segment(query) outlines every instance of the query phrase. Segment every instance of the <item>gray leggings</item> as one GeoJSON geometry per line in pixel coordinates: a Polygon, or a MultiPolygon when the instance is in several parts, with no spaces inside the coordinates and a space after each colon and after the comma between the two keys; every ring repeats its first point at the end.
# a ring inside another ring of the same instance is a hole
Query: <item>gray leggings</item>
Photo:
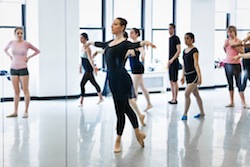
{"type": "Polygon", "coordinates": [[[241,78],[241,65],[239,64],[225,64],[225,72],[229,86],[229,91],[233,91],[234,89],[233,75],[235,77],[236,85],[238,89],[239,92],[242,92],[243,90],[241,78]]]}

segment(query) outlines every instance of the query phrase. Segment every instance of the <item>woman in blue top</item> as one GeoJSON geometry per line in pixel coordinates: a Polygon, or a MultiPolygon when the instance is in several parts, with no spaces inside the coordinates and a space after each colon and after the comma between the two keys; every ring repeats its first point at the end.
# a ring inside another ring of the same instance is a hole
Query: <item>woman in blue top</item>
{"type": "Polygon", "coordinates": [[[185,108],[184,113],[182,117],[182,120],[187,120],[187,115],[191,100],[190,99],[190,94],[193,93],[196,98],[200,111],[201,112],[197,115],[193,117],[198,118],[200,118],[205,116],[205,114],[203,108],[202,100],[199,94],[199,91],[197,85],[200,85],[202,82],[202,78],[198,61],[199,54],[198,50],[193,44],[195,40],[194,35],[195,34],[188,32],[190,33],[186,33],[184,39],[187,46],[187,47],[183,52],[183,59],[184,63],[183,70],[183,74],[181,79],[181,83],[184,84],[184,75],[187,83],[185,91],[185,108]]]}
{"type": "Polygon", "coordinates": [[[128,100],[131,95],[131,90],[132,80],[130,76],[127,72],[124,66],[125,57],[128,50],[131,49],[138,48],[144,46],[149,46],[154,47],[156,46],[147,41],[143,41],[135,43],[131,43],[124,38],[124,32],[126,28],[127,22],[124,18],[116,18],[113,22],[111,28],[113,32],[111,33],[115,35],[115,39],[107,42],[89,42],[88,45],[94,45],[105,49],[104,53],[107,66],[107,72],[109,83],[110,88],[112,93],[115,107],[117,118],[117,138],[115,144],[114,152],[116,153],[121,152],[121,138],[125,124],[125,114],[128,116],[133,127],[138,141],[141,146],[144,147],[144,138],[147,136],[139,130],[138,125],[137,116],[131,108],[128,100]]]}
{"type": "MultiPolygon", "coordinates": [[[[144,84],[143,78],[144,70],[144,66],[143,64],[145,56],[145,51],[142,46],[140,48],[129,50],[128,53],[127,52],[129,58],[131,70],[133,75],[133,84],[135,89],[136,99],[138,95],[138,87],[140,87],[145,97],[147,102],[147,106],[145,110],[143,111],[146,111],[153,107],[150,100],[149,93],[144,84]],[[140,59],[141,57],[141,61],[140,59]]],[[[135,28],[132,28],[130,31],[130,37],[133,41],[134,42],[138,42],[138,37],[140,36],[140,32],[139,29],[135,28]]]]}

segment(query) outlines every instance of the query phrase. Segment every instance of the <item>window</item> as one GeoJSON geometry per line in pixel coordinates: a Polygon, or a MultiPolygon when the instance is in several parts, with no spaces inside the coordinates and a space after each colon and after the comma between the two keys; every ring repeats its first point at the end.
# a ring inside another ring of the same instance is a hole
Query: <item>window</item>
{"type": "MultiPolygon", "coordinates": [[[[105,11],[102,10],[102,5],[106,6],[102,2],[106,3],[104,2],[106,1],[98,0],[90,0],[92,1],[86,0],[80,0],[79,3],[79,21],[80,27],[79,34],[83,33],[83,32],[87,33],[90,41],[101,41],[105,40],[104,33],[105,29],[103,23],[104,23],[103,16],[105,11]]],[[[98,68],[102,68],[103,66],[103,56],[98,55],[94,60],[94,62],[98,68]]],[[[91,46],[92,53],[101,48],[92,47],[91,46]]],[[[79,43],[79,53],[82,46],[80,42],[79,43]]]]}
{"type": "Polygon", "coordinates": [[[101,28],[102,26],[102,0],[80,0],[79,3],[79,19],[80,27],[97,28],[101,28]]]}
{"type": "Polygon", "coordinates": [[[157,69],[162,70],[166,64],[166,63],[168,59],[168,50],[169,44],[168,46],[169,39],[169,35],[168,31],[169,23],[173,23],[173,0],[152,0],[152,41],[157,47],[157,49],[153,49],[152,52],[153,57],[152,55],[151,61],[157,69]]]}
{"type": "Polygon", "coordinates": [[[124,1],[118,0],[114,0],[114,18],[119,17],[125,18],[128,22],[127,28],[130,28],[135,27],[140,29],[142,27],[141,23],[141,19],[142,15],[141,16],[142,1],[140,0],[128,0],[124,1]]]}
{"type": "Polygon", "coordinates": [[[227,37],[227,29],[229,22],[229,14],[228,14],[224,12],[216,12],[215,15],[215,40],[214,44],[215,50],[214,60],[217,61],[219,61],[225,59],[225,53],[223,47],[225,40],[227,37]]]}
{"type": "Polygon", "coordinates": [[[4,50],[3,49],[11,39],[14,39],[14,29],[18,26],[23,26],[25,29],[25,25],[23,25],[24,14],[23,8],[24,10],[25,5],[24,5],[17,1],[18,2],[1,2],[0,5],[0,32],[1,40],[0,44],[1,52],[3,56],[0,56],[0,70],[9,70],[10,61],[8,57],[6,56],[5,55],[2,50],[4,50]]]}

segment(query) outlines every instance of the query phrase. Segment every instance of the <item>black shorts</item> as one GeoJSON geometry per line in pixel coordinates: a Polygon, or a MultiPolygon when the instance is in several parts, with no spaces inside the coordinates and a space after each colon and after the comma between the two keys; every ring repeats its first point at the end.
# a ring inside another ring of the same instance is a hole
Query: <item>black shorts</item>
{"type": "Polygon", "coordinates": [[[10,70],[10,74],[13,76],[24,76],[29,75],[28,69],[26,68],[22,69],[12,69],[10,70]]]}
{"type": "Polygon", "coordinates": [[[196,72],[192,72],[194,73],[186,74],[186,80],[187,84],[193,83],[197,83],[198,79],[198,76],[196,72]]]}
{"type": "Polygon", "coordinates": [[[175,65],[170,65],[169,68],[169,80],[175,82],[179,81],[178,80],[178,67],[175,65]]]}

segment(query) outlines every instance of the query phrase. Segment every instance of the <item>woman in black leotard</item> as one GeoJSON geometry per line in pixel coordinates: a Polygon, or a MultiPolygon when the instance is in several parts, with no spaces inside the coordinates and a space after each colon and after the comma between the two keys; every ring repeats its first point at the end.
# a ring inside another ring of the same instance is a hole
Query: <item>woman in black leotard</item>
{"type": "Polygon", "coordinates": [[[198,58],[199,54],[197,48],[193,45],[194,41],[194,34],[190,33],[186,33],[185,36],[185,42],[188,47],[183,51],[183,57],[184,63],[183,70],[183,74],[181,79],[181,83],[184,84],[184,76],[186,77],[186,81],[187,83],[185,91],[185,108],[184,113],[182,117],[182,120],[187,120],[187,115],[190,104],[190,94],[193,93],[196,98],[200,111],[201,112],[197,115],[193,117],[198,118],[200,118],[205,116],[205,114],[203,108],[202,100],[199,94],[199,92],[197,86],[201,84],[202,83],[202,79],[200,70],[198,62],[198,58]]]}
{"type": "MultiPolygon", "coordinates": [[[[130,50],[128,51],[128,55],[132,72],[133,76],[133,82],[135,90],[136,96],[137,98],[138,94],[138,87],[140,86],[141,89],[145,97],[147,102],[147,106],[145,110],[143,111],[146,111],[153,107],[150,100],[149,93],[144,84],[143,78],[144,70],[144,66],[143,64],[145,56],[145,51],[141,46],[141,48],[130,50]],[[140,60],[140,56],[141,56],[142,62],[140,60]]],[[[139,29],[135,28],[132,28],[130,31],[130,37],[133,41],[134,42],[138,42],[138,37],[140,36],[140,32],[139,29]]]]}
{"type": "Polygon", "coordinates": [[[136,115],[130,106],[128,100],[130,95],[132,82],[131,78],[127,72],[124,66],[125,57],[128,50],[141,47],[146,45],[147,46],[155,47],[153,44],[147,41],[143,41],[135,43],[132,43],[126,40],[123,35],[127,24],[126,20],[122,18],[116,18],[112,24],[112,33],[116,38],[108,42],[89,42],[88,45],[94,45],[98,47],[104,48],[105,59],[107,63],[107,72],[108,76],[109,84],[113,97],[117,118],[117,138],[115,144],[114,152],[116,153],[121,152],[121,138],[123,131],[125,123],[125,114],[128,116],[132,125],[135,130],[136,136],[138,141],[143,148],[144,145],[144,139],[146,135],[138,129],[138,123],[136,115]]]}
{"type": "MultiPolygon", "coordinates": [[[[84,48],[84,47],[88,40],[88,36],[86,33],[82,33],[80,36],[80,41],[83,45],[81,52],[81,60],[80,69],[80,73],[82,73],[82,67],[84,68],[84,72],[85,71],[81,81],[80,88],[81,86],[81,92],[79,108],[83,106],[83,100],[85,93],[85,84],[89,81],[90,81],[92,85],[96,88],[98,96],[99,96],[99,102],[96,104],[98,104],[103,101],[103,97],[102,96],[100,87],[96,81],[93,74],[94,69],[95,69],[96,69],[93,61],[91,54],[91,50],[88,46],[88,48],[84,48]]],[[[95,72],[97,75],[97,71],[95,70],[95,72]]]]}

